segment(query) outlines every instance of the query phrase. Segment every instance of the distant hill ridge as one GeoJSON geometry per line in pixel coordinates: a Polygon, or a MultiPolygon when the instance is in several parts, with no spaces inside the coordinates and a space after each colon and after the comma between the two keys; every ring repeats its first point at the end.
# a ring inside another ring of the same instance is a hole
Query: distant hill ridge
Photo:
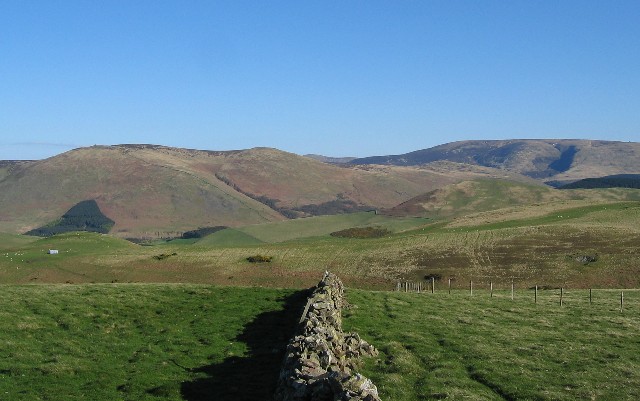
{"type": "Polygon", "coordinates": [[[129,144],[80,148],[44,160],[32,161],[0,162],[0,232],[23,233],[53,222],[77,203],[88,199],[95,200],[97,207],[115,223],[110,233],[123,237],[176,237],[200,227],[236,227],[314,215],[344,213],[361,210],[391,210],[399,214],[449,213],[439,206],[439,199],[452,199],[461,204],[472,198],[473,204],[464,207],[489,209],[499,206],[500,202],[484,201],[481,193],[509,195],[509,203],[520,204],[518,197],[535,197],[544,182],[555,181],[561,184],[587,178],[640,173],[640,144],[604,141],[572,140],[505,140],[501,141],[468,141],[451,143],[402,155],[356,159],[348,163],[333,164],[271,148],[223,151],[184,149],[152,144],[129,144]],[[439,190],[478,179],[496,179],[533,186],[531,190],[506,186],[488,186],[484,189],[466,184],[458,187],[453,193],[479,193],[476,197],[453,196],[439,190]]]}
{"type": "Polygon", "coordinates": [[[235,227],[284,220],[288,218],[340,213],[362,210],[389,208],[427,191],[472,178],[508,177],[515,180],[527,180],[522,176],[479,166],[444,163],[418,167],[333,165],[275,149],[265,148],[231,151],[205,151],[146,144],[126,144],[110,146],[97,146],[75,149],[47,159],[29,162],[5,163],[0,168],[0,232],[23,233],[43,226],[59,218],[74,205],[91,198],[103,213],[115,222],[110,233],[127,238],[177,237],[196,228],[222,226],[235,227]]]}
{"type": "Polygon", "coordinates": [[[313,154],[306,154],[305,157],[308,157],[322,162],[336,164],[344,164],[349,163],[355,159],[357,158],[353,157],[330,157],[321,155],[313,154]]]}
{"type": "Polygon", "coordinates": [[[562,140],[515,139],[511,140],[459,141],[399,155],[376,156],[351,160],[351,164],[375,164],[405,166],[414,166],[444,160],[496,168],[519,173],[536,179],[574,181],[579,179],[597,177],[607,175],[631,173],[640,173],[640,143],[591,140],[562,140]]]}

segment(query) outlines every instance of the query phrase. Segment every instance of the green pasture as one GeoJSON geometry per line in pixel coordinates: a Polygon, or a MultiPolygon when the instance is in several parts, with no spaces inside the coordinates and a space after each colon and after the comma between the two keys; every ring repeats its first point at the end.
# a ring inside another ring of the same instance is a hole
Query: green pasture
{"type": "Polygon", "coordinates": [[[640,207],[640,202],[618,202],[568,208],[556,210],[546,215],[538,217],[519,219],[475,226],[460,227],[452,229],[454,231],[466,231],[489,230],[517,227],[536,226],[556,224],[577,223],[588,216],[593,215],[602,217],[595,222],[603,224],[609,224],[615,226],[625,226],[629,219],[637,220],[640,207]]]}
{"type": "Polygon", "coordinates": [[[37,240],[39,237],[33,237],[21,235],[14,234],[0,233],[0,250],[11,250],[17,248],[19,248],[37,240]]]}
{"type": "MultiPolygon", "coordinates": [[[[276,384],[283,353],[306,301],[306,291],[182,284],[88,284],[80,285],[1,285],[0,340],[0,393],[2,400],[180,400],[261,401],[270,399],[276,384]]],[[[377,357],[365,359],[359,371],[374,381],[384,400],[591,400],[636,400],[640,395],[640,291],[625,290],[624,311],[620,310],[620,290],[594,290],[590,304],[587,290],[563,291],[563,306],[559,301],[559,290],[540,290],[535,304],[532,289],[517,290],[513,301],[509,289],[495,290],[493,298],[487,290],[477,289],[473,295],[461,290],[421,294],[347,289],[347,298],[352,307],[344,311],[344,331],[355,331],[381,351],[377,357]]]]}
{"type": "Polygon", "coordinates": [[[359,212],[355,213],[312,217],[242,227],[237,230],[261,241],[269,243],[289,241],[304,238],[326,236],[333,232],[353,227],[376,226],[384,227],[393,232],[403,231],[430,223],[431,219],[423,218],[405,217],[401,218],[379,215],[373,212],[359,212]]]}
{"type": "Polygon", "coordinates": [[[640,288],[640,255],[637,251],[640,240],[640,205],[627,202],[585,206],[560,210],[542,217],[526,218],[499,223],[475,225],[448,227],[446,221],[427,223],[431,220],[396,218],[369,213],[301,219],[279,223],[222,230],[199,240],[173,240],[142,246],[112,236],[93,233],[72,233],[45,238],[0,235],[0,283],[101,283],[171,282],[297,288],[312,286],[325,269],[338,273],[349,286],[370,289],[392,289],[398,280],[420,280],[432,275],[453,279],[457,283],[472,281],[505,285],[514,281],[519,288],[540,285],[573,288],[640,288]],[[331,237],[327,233],[341,227],[385,227],[394,233],[382,238],[361,239],[331,237]],[[273,258],[271,263],[248,263],[247,257],[260,254],[273,258]],[[596,261],[584,265],[578,258],[585,256],[598,256],[596,261]],[[59,255],[47,255],[47,249],[58,249],[59,255]],[[163,254],[171,257],[156,258],[163,254]]]}
{"type": "Polygon", "coordinates": [[[560,307],[559,290],[539,291],[537,304],[532,290],[516,292],[515,300],[511,300],[510,291],[495,292],[492,299],[488,291],[476,291],[472,297],[465,291],[426,293],[371,292],[354,290],[349,293],[348,301],[357,306],[345,312],[344,329],[356,331],[380,350],[379,356],[368,360],[361,371],[376,384],[383,399],[396,401],[433,400],[640,400],[640,291],[625,291],[625,309],[620,312],[620,291],[600,290],[593,293],[593,303],[589,304],[588,290],[564,292],[564,305],[560,307]]]}
{"type": "Polygon", "coordinates": [[[267,400],[273,392],[284,349],[305,302],[305,293],[287,290],[256,288],[227,288],[192,285],[135,285],[109,284],[105,285],[62,285],[0,286],[0,299],[3,306],[0,310],[0,400],[16,401],[57,400],[63,401],[140,400],[267,400]]]}

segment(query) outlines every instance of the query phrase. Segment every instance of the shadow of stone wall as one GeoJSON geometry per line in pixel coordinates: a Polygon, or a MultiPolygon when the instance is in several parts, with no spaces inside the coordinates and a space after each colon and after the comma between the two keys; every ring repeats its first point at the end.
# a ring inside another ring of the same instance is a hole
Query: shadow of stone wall
{"type": "Polygon", "coordinates": [[[310,291],[306,290],[294,293],[284,299],[284,306],[282,310],[265,312],[259,315],[245,327],[241,334],[237,337],[236,341],[245,343],[248,349],[247,356],[235,356],[226,358],[223,362],[200,367],[192,370],[192,372],[204,372],[208,377],[182,383],[181,388],[182,399],[189,401],[263,401],[272,399],[278,380],[280,368],[288,341],[298,325],[299,317],[310,291]]]}

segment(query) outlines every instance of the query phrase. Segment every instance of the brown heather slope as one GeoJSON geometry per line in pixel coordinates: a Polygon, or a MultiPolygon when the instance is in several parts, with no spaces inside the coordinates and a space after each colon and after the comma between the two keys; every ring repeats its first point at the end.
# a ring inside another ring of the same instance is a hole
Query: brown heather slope
{"type": "Polygon", "coordinates": [[[175,155],[167,155],[158,150],[152,158],[148,150],[125,147],[92,147],[70,151],[55,157],[16,168],[0,182],[0,231],[23,232],[46,223],[57,218],[77,202],[88,199],[96,199],[104,214],[117,222],[112,232],[121,236],[151,236],[203,226],[249,224],[284,219],[279,214],[264,205],[233,190],[218,180],[196,175],[187,168],[180,166],[175,155]]]}
{"type": "MultiPolygon", "coordinates": [[[[118,145],[81,148],[45,160],[15,164],[0,170],[0,231],[22,233],[56,219],[77,202],[94,198],[105,215],[117,222],[111,233],[123,237],[149,237],[177,235],[183,231],[206,226],[240,226],[286,219],[281,213],[311,205],[316,206],[335,201],[376,208],[389,208],[422,193],[454,183],[478,177],[505,177],[517,180],[527,180],[521,176],[494,169],[450,163],[436,163],[419,167],[385,166],[336,166],[282,151],[266,148],[221,152],[182,149],[153,145],[118,145]]],[[[308,215],[312,212],[297,211],[297,215],[308,215]]]]}
{"type": "Polygon", "coordinates": [[[515,180],[528,180],[517,174],[508,174],[494,169],[448,163],[412,167],[367,165],[363,166],[338,166],[319,162],[312,159],[273,149],[257,148],[232,154],[225,157],[224,164],[215,166],[218,170],[218,176],[223,177],[244,192],[261,195],[278,200],[277,205],[284,208],[299,208],[306,205],[316,205],[342,198],[359,204],[378,208],[391,207],[427,190],[433,189],[464,180],[479,177],[506,177],[515,180]]]}

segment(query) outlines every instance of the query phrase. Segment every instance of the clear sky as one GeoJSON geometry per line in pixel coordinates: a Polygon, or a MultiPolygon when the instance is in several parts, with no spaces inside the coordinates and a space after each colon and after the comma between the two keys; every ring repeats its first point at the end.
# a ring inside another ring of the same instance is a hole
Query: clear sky
{"type": "Polygon", "coordinates": [[[577,138],[640,141],[640,1],[603,0],[403,1],[348,0],[286,1],[167,1],[115,0],[55,1],[1,0],[0,5],[0,160],[44,158],[77,147],[98,144],[145,143],[213,150],[225,150],[267,146],[300,154],[317,153],[332,156],[365,156],[403,153],[457,140],[519,138],[577,138]]]}

